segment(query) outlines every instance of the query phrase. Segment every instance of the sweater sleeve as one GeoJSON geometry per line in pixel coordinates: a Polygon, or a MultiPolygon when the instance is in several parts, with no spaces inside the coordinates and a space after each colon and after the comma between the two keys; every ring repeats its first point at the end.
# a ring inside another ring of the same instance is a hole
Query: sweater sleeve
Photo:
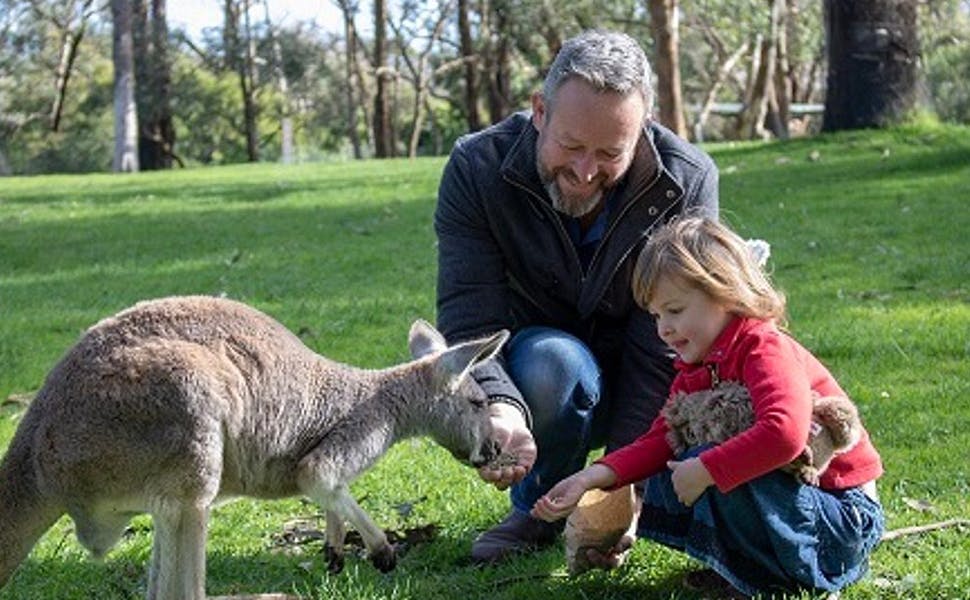
{"type": "Polygon", "coordinates": [[[812,406],[811,383],[802,360],[794,344],[782,332],[774,331],[753,337],[738,348],[741,381],[749,390],[754,411],[754,426],[698,455],[720,491],[727,492],[740,485],[790,462],[802,451],[810,429],[812,406]]]}
{"type": "Polygon", "coordinates": [[[616,489],[630,483],[636,482],[656,474],[666,467],[666,462],[674,457],[672,451],[666,440],[667,425],[662,416],[658,416],[653,422],[648,431],[627,445],[607,454],[595,462],[607,466],[614,471],[617,480],[610,489],[616,489]]]}
{"type": "MultiPolygon", "coordinates": [[[[437,303],[438,326],[450,343],[488,334],[511,326],[508,302],[508,284],[503,255],[492,234],[480,190],[488,186],[476,186],[476,178],[498,176],[475,164],[474,156],[459,139],[443,172],[434,219],[438,250],[437,303]]],[[[476,367],[472,375],[491,399],[512,403],[522,410],[529,422],[530,416],[521,394],[505,370],[503,361],[500,357],[476,367]]]]}

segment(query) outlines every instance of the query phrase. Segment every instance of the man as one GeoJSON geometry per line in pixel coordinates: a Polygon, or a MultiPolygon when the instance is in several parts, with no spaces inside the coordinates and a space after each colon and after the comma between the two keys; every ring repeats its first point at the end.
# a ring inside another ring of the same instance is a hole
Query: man
{"type": "Polygon", "coordinates": [[[531,113],[519,113],[490,128],[458,140],[442,176],[435,219],[439,258],[438,325],[450,342],[508,328],[513,334],[500,359],[479,367],[474,375],[491,400],[492,423],[514,465],[481,468],[480,476],[500,489],[511,487],[512,510],[506,519],[473,542],[472,560],[479,563],[496,563],[512,554],[552,544],[564,523],[546,523],[528,516],[535,501],[560,480],[585,466],[589,450],[606,444],[608,450],[624,445],[646,430],[664,402],[672,375],[672,357],[657,336],[653,320],[635,305],[631,291],[631,273],[640,248],[653,227],[687,211],[717,216],[717,169],[709,157],[650,119],[653,100],[650,67],[640,46],[626,34],[590,31],[566,42],[550,68],[541,92],[533,95],[531,113]]]}

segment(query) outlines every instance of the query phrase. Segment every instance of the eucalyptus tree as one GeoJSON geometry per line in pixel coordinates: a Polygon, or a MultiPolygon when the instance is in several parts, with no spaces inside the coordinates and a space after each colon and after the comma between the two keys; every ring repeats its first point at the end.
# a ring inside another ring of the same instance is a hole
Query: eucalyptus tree
{"type": "Polygon", "coordinates": [[[131,0],[133,33],[136,94],[139,121],[138,126],[139,167],[143,170],[149,170],[170,168],[174,160],[183,162],[175,153],[175,133],[171,102],[171,63],[165,0],[131,0]]]}
{"type": "Polygon", "coordinates": [[[138,140],[137,122],[137,105],[135,99],[135,83],[134,50],[132,27],[132,7],[129,0],[110,0],[113,29],[114,97],[114,138],[115,142],[112,167],[115,172],[139,171],[137,144],[138,140]]]}
{"type": "Polygon", "coordinates": [[[917,14],[918,0],[824,0],[828,55],[828,72],[823,131],[884,126],[898,121],[909,114],[917,105],[920,51],[917,14]]]}

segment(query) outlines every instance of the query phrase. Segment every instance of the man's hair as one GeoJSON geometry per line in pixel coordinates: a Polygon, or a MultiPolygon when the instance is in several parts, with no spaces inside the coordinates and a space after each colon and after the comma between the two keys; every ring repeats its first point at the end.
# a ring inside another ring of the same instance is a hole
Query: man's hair
{"type": "Polygon", "coordinates": [[[595,90],[614,92],[624,96],[637,91],[642,95],[647,116],[652,112],[654,97],[651,68],[643,50],[633,38],[623,33],[599,30],[590,30],[568,40],[562,46],[551,66],[545,79],[542,92],[547,111],[552,112],[557,90],[568,80],[577,78],[589,83],[595,90]]]}
{"type": "Polygon", "coordinates": [[[701,217],[688,216],[675,219],[652,234],[640,254],[635,267],[632,284],[634,297],[639,306],[646,310],[656,291],[658,280],[662,277],[668,277],[681,284],[699,289],[712,299],[738,315],[774,321],[782,327],[786,324],[786,303],[784,294],[774,288],[768,276],[761,268],[749,245],[731,229],[715,220],[701,217]]]}

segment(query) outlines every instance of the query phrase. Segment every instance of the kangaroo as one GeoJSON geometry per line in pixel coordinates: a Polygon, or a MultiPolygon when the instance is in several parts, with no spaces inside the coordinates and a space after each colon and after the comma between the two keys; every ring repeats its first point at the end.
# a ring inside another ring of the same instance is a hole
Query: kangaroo
{"type": "Polygon", "coordinates": [[[467,374],[474,366],[495,356],[509,335],[507,331],[448,347],[443,337],[427,322],[415,321],[408,342],[414,360],[382,370],[366,370],[332,361],[313,352],[276,320],[244,304],[226,299],[198,296],[145,301],[91,326],[52,370],[24,416],[0,466],[0,586],[4,585],[44,532],[66,512],[74,521],[78,541],[99,559],[119,540],[132,515],[149,512],[155,525],[146,596],[151,600],[204,600],[205,550],[209,512],[215,501],[240,496],[279,498],[305,494],[326,511],[328,552],[331,570],[340,570],[346,522],[360,532],[372,563],[383,572],[395,568],[396,556],[385,535],[349,493],[349,483],[378,460],[398,439],[425,434],[471,466],[482,466],[499,454],[488,416],[487,397],[467,374]]]}

